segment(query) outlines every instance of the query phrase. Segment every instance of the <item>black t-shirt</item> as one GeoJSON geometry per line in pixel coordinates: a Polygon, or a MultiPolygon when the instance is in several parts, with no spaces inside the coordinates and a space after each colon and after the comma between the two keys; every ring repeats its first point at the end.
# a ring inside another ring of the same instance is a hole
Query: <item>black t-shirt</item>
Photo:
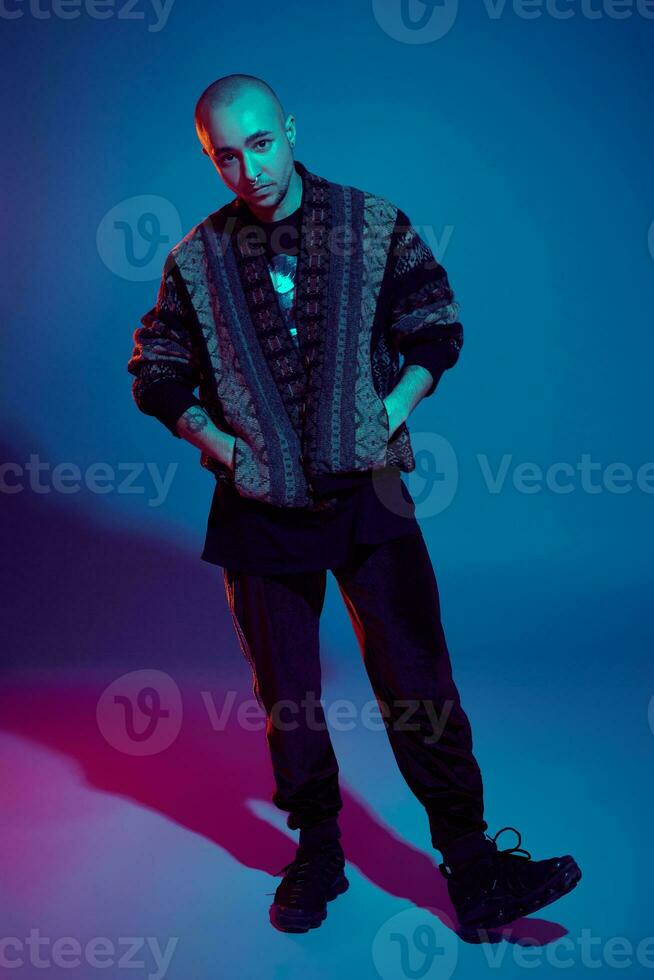
{"type": "MultiPolygon", "coordinates": [[[[201,558],[211,563],[255,574],[270,574],[335,568],[345,563],[358,544],[374,544],[420,530],[415,517],[415,505],[397,467],[390,466],[373,472],[336,474],[331,478],[327,507],[324,511],[311,512],[301,509],[276,507],[267,503],[242,496],[222,480],[217,481],[208,520],[205,544],[201,558]]],[[[298,344],[295,322],[295,286],[302,214],[301,204],[292,214],[277,221],[264,222],[248,209],[247,225],[258,226],[257,238],[267,257],[271,279],[286,326],[294,343],[298,344]]]]}
{"type": "Polygon", "coordinates": [[[248,222],[257,227],[258,241],[263,240],[261,246],[265,251],[268,262],[270,275],[284,320],[294,342],[299,347],[295,322],[295,284],[298,261],[302,208],[301,204],[293,213],[286,217],[272,222],[263,222],[249,211],[248,222]]]}

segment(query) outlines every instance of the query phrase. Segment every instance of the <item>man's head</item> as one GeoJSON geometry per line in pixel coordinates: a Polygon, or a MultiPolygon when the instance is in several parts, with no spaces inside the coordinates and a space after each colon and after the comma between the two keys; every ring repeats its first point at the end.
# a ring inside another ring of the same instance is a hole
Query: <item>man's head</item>
{"type": "Polygon", "coordinates": [[[272,88],[264,81],[252,75],[232,74],[217,80],[207,87],[198,100],[195,110],[195,127],[204,152],[209,156],[225,184],[257,213],[270,217],[289,196],[301,195],[301,180],[294,167],[293,148],[296,137],[295,121],[292,115],[286,116],[280,102],[272,88]]]}

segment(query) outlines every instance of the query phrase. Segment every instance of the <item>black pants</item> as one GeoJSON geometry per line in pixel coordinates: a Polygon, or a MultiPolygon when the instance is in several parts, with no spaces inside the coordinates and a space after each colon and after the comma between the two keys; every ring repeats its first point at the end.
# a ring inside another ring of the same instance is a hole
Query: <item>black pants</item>
{"type": "MultiPolygon", "coordinates": [[[[478,843],[488,826],[483,816],[483,790],[480,770],[473,754],[471,728],[452,675],[450,659],[442,625],[437,582],[421,531],[378,545],[362,545],[346,566],[332,569],[348,611],[393,752],[405,781],[427,811],[432,844],[446,857],[456,853],[462,839],[478,843]]],[[[267,715],[266,736],[270,751],[276,788],[271,801],[288,814],[287,825],[290,829],[311,827],[337,815],[342,806],[338,783],[338,766],[320,702],[319,622],[326,589],[326,570],[261,576],[228,569],[223,570],[227,598],[241,647],[252,668],[253,691],[267,715]]]]}

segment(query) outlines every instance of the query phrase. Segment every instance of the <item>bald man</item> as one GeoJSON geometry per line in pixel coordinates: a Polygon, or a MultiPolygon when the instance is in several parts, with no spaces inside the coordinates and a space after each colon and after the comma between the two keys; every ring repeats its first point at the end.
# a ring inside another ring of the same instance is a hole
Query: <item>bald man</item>
{"type": "Polygon", "coordinates": [[[196,105],[195,116],[196,130],[204,153],[210,158],[227,187],[247,203],[252,212],[264,222],[279,221],[299,208],[302,194],[302,181],[294,166],[293,148],[296,141],[295,119],[291,114],[286,117],[277,96],[266,83],[253,77],[235,75],[216,81],[203,92],[196,105]],[[242,161],[229,149],[234,144],[241,144],[245,152],[242,161]]]}
{"type": "Polygon", "coordinates": [[[448,277],[402,211],[384,198],[319,177],[294,158],[297,125],[266,81],[236,73],[214,81],[197,99],[195,123],[200,145],[235,198],[192,229],[168,256],[156,306],[143,317],[128,370],[136,376],[132,392],[139,408],[200,449],[202,464],[217,477],[202,558],[223,567],[225,592],[237,638],[252,671],[253,691],[267,718],[266,733],[275,781],[274,803],[289,814],[287,827],[300,830],[296,857],[279,872],[283,877],[270,908],[270,922],[281,931],[304,932],[323,923],[329,901],[348,888],[338,817],[342,805],[335,757],[320,700],[319,623],[329,569],[337,578],[400,771],[428,815],[432,844],[445,858],[439,866],[466,939],[541,908],[571,890],[582,875],[571,855],[538,861],[518,846],[500,851],[494,837],[485,834],[482,777],[472,750],[471,728],[454,681],[441,620],[438,587],[412,499],[399,475],[416,468],[406,421],[419,400],[433,393],[443,373],[455,364],[464,339],[448,277]]]}

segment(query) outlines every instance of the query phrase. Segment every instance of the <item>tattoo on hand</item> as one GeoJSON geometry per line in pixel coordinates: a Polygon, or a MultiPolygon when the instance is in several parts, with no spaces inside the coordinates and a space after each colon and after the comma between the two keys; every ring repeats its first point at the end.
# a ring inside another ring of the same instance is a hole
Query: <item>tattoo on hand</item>
{"type": "Polygon", "coordinates": [[[193,406],[183,413],[182,418],[191,432],[200,432],[207,426],[210,420],[204,409],[198,406],[193,406]]]}

